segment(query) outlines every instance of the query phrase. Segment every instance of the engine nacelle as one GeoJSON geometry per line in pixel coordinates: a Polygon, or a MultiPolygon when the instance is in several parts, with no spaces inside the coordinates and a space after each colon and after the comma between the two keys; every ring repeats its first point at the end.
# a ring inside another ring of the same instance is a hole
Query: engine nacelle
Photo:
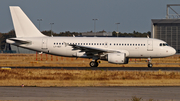
{"type": "Polygon", "coordinates": [[[109,63],[122,64],[127,64],[129,60],[129,58],[126,58],[126,54],[124,53],[108,53],[107,55],[107,59],[109,63]]]}

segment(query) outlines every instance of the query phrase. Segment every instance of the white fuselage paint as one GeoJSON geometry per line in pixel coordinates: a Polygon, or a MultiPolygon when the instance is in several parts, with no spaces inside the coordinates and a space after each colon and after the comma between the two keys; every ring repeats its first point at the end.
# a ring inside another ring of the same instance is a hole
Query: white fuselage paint
{"type": "MultiPolygon", "coordinates": [[[[173,55],[176,53],[175,49],[169,46],[160,46],[160,43],[167,43],[163,41],[158,39],[146,38],[130,38],[102,37],[26,37],[28,38],[24,37],[22,39],[31,42],[30,44],[23,44],[19,46],[22,47],[30,49],[41,52],[57,55],[62,56],[72,57],[74,56],[88,58],[90,57],[85,56],[84,52],[78,52],[81,50],[73,50],[72,46],[67,45],[67,43],[72,44],[76,44],[80,46],[84,46],[101,49],[109,51],[117,51],[121,52],[126,53],[126,57],[133,58],[149,58],[165,57],[173,55]]],[[[13,41],[9,40],[6,41],[9,43],[13,43],[13,41]]],[[[21,38],[16,38],[20,40],[21,40],[21,38]]]]}

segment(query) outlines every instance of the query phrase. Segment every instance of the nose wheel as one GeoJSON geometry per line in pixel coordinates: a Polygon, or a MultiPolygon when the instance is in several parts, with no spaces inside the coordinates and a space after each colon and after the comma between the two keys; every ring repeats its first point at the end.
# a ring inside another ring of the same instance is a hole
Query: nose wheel
{"type": "Polygon", "coordinates": [[[153,64],[151,63],[149,63],[148,66],[150,68],[152,68],[153,64]]]}
{"type": "Polygon", "coordinates": [[[88,64],[92,67],[98,67],[99,63],[96,61],[92,61],[88,64]]]}
{"type": "Polygon", "coordinates": [[[152,68],[153,64],[151,62],[151,58],[148,58],[148,67],[151,68],[152,68]]]}

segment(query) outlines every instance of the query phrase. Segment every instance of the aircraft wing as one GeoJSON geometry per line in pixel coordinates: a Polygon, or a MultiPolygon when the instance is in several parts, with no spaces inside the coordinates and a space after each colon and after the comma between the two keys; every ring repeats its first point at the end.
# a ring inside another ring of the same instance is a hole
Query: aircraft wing
{"type": "Polygon", "coordinates": [[[116,50],[103,49],[99,48],[92,47],[77,45],[70,45],[68,46],[72,46],[73,50],[82,50],[79,52],[86,52],[87,55],[91,55],[103,53],[109,53],[116,52],[120,53],[120,51],[116,50]]]}

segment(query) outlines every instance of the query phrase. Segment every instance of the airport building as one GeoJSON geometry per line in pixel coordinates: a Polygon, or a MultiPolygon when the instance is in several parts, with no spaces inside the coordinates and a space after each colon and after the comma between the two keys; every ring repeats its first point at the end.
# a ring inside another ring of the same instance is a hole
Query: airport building
{"type": "Polygon", "coordinates": [[[26,53],[33,54],[37,52],[35,51],[31,50],[19,47],[18,46],[10,45],[11,49],[17,53],[26,53]]]}
{"type": "Polygon", "coordinates": [[[36,53],[36,51],[31,50],[19,47],[14,45],[11,45],[7,43],[5,45],[5,49],[2,51],[0,53],[23,53],[27,54],[25,53],[32,54],[36,53]]]}
{"type": "Polygon", "coordinates": [[[103,37],[108,36],[112,36],[112,32],[107,32],[103,31],[101,32],[95,32],[97,33],[89,32],[84,32],[83,31],[82,36],[92,36],[90,37],[98,36],[103,37]]]}
{"type": "Polygon", "coordinates": [[[171,46],[176,49],[177,53],[180,53],[180,16],[175,10],[170,7],[173,6],[180,6],[179,4],[170,4],[172,5],[167,5],[167,12],[166,19],[154,19],[150,20],[152,21],[152,26],[151,37],[154,38],[160,39],[165,41],[171,46]],[[177,14],[169,14],[169,8],[175,12],[177,14]]]}

